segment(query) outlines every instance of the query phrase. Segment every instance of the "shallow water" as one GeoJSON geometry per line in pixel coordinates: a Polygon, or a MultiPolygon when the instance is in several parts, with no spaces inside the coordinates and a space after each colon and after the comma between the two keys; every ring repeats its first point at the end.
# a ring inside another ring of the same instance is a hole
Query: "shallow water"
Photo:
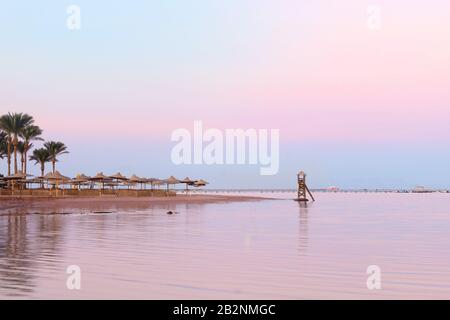
{"type": "MultiPolygon", "coordinates": [[[[80,214],[17,214],[0,216],[0,298],[44,298],[207,299],[306,299],[351,298],[366,299],[427,298],[450,299],[450,194],[316,193],[317,201],[304,207],[291,200],[269,200],[250,202],[199,204],[176,204],[169,206],[179,214],[167,215],[168,205],[156,205],[150,208],[124,212],[80,214]],[[369,290],[366,285],[367,277],[366,270],[369,265],[378,265],[381,269],[381,290],[369,290]],[[81,269],[81,290],[68,290],[66,286],[68,265],[78,265],[81,269]]],[[[284,193],[280,198],[291,198],[284,193]]]]}

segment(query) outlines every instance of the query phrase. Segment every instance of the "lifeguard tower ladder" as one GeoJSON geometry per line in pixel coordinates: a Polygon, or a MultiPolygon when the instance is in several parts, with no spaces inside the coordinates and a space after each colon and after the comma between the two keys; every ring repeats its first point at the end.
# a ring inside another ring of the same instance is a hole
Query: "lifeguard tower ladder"
{"type": "Polygon", "coordinates": [[[304,202],[308,202],[309,200],[307,197],[307,192],[313,201],[315,201],[315,200],[309,189],[306,184],[306,176],[305,172],[302,171],[297,174],[297,188],[298,192],[297,195],[297,199],[295,199],[295,201],[304,202]]]}

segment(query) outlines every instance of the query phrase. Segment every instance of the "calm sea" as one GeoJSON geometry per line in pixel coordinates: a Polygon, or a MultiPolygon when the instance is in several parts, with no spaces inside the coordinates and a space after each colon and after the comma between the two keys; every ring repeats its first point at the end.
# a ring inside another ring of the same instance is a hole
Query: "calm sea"
{"type": "Polygon", "coordinates": [[[0,298],[68,298],[207,299],[327,299],[331,298],[354,299],[408,299],[427,298],[450,299],[450,194],[316,193],[316,202],[304,207],[289,199],[294,195],[280,194],[276,200],[229,203],[158,205],[120,212],[100,213],[37,214],[20,210],[15,215],[0,215],[0,298]],[[67,285],[67,267],[77,265],[81,271],[81,290],[68,290],[67,285]],[[367,286],[367,268],[373,264],[380,268],[381,290],[369,290],[367,286]],[[166,215],[168,208],[179,214],[166,215]]]}

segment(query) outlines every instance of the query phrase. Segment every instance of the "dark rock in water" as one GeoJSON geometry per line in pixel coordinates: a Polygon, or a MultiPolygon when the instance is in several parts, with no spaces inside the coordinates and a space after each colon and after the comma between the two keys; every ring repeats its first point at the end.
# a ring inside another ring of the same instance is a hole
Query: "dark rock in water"
{"type": "Polygon", "coordinates": [[[68,212],[33,212],[29,214],[38,215],[42,215],[40,216],[47,215],[49,216],[54,215],[71,215],[74,213],[68,212]]]}
{"type": "Polygon", "coordinates": [[[167,214],[171,215],[175,213],[173,211],[169,211],[168,210],[167,214]]]}

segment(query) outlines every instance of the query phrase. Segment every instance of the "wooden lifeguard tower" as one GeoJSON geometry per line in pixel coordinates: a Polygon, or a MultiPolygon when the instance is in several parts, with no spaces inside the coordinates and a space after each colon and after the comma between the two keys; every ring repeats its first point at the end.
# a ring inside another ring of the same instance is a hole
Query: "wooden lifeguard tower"
{"type": "Polygon", "coordinates": [[[315,201],[315,200],[309,189],[306,184],[306,176],[305,172],[301,171],[297,174],[297,188],[298,192],[297,195],[297,199],[295,199],[295,201],[304,202],[308,202],[309,200],[307,197],[307,192],[313,201],[315,201]]]}

